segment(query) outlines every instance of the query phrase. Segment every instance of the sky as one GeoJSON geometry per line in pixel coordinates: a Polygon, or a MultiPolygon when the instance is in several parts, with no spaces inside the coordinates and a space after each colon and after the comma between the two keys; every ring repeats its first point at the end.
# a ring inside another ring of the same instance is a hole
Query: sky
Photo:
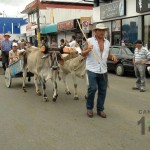
{"type": "MultiPolygon", "coordinates": [[[[33,1],[35,0],[0,0],[0,15],[2,12],[2,15],[4,10],[4,15],[5,13],[4,17],[20,17],[24,16],[24,14],[20,14],[20,12],[24,10],[25,6],[32,2],[33,1]]],[[[81,0],[59,0],[59,1],[62,1],[71,2],[69,1],[74,2],[82,2],[80,1],[84,2],[81,0]]],[[[51,0],[52,1],[58,1],[58,0],[51,0]]],[[[3,15],[0,16],[1,17],[3,17],[3,15]]],[[[42,0],[44,1],[46,0],[42,0]]]]}
{"type": "MultiPolygon", "coordinates": [[[[33,1],[34,0],[0,0],[0,13],[1,13],[3,14],[3,10],[5,15],[4,16],[5,17],[20,17],[24,15],[19,13],[24,10],[25,6],[29,4],[29,3],[33,1]]],[[[0,17],[4,17],[3,16],[2,14],[0,17]]]]}

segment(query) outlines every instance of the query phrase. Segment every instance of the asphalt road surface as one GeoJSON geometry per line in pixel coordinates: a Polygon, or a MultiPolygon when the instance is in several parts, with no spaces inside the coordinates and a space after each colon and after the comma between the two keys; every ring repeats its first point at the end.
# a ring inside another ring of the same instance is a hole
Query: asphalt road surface
{"type": "Polygon", "coordinates": [[[84,97],[86,89],[84,82],[80,78],[78,81],[79,90],[78,91],[80,100],[73,100],[73,85],[70,77],[68,77],[69,85],[72,95],[66,95],[64,91],[65,88],[62,81],[58,81],[58,93],[59,95],[56,103],[52,101],[52,85],[50,81],[47,82],[47,94],[50,100],[49,102],[43,102],[41,97],[36,95],[33,80],[29,83],[27,83],[27,93],[24,93],[21,88],[22,78],[16,78],[12,80],[12,88],[5,87],[4,76],[0,74],[0,150],[149,150],[150,148],[150,108],[150,79],[147,79],[147,91],[143,93],[136,91],[132,91],[131,88],[135,83],[135,77],[119,77],[109,73],[109,86],[105,106],[105,111],[108,117],[105,119],[101,118],[96,115],[96,111],[94,108],[95,114],[93,118],[87,118],[86,113],[85,101],[84,97]]]}

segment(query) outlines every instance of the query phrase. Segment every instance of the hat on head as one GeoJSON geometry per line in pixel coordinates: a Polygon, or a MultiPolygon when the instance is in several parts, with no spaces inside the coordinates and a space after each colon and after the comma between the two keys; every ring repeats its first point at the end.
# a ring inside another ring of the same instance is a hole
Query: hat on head
{"type": "Polygon", "coordinates": [[[106,24],[100,23],[98,24],[97,24],[95,28],[92,30],[97,30],[97,29],[101,30],[105,30],[109,28],[104,25],[106,24]]]}
{"type": "Polygon", "coordinates": [[[5,33],[4,36],[4,37],[7,36],[11,37],[9,33],[5,33]]]}
{"type": "Polygon", "coordinates": [[[18,44],[17,43],[13,43],[12,46],[18,46],[18,44]]]}
{"type": "Polygon", "coordinates": [[[142,40],[138,40],[134,43],[137,44],[143,44],[142,40]]]}

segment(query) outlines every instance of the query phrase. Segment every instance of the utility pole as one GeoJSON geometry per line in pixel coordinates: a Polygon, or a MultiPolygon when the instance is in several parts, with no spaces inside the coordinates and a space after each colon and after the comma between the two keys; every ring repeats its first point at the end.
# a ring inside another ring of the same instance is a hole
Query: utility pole
{"type": "Polygon", "coordinates": [[[39,0],[36,0],[36,5],[37,19],[37,26],[38,24],[37,32],[38,46],[39,48],[40,46],[40,22],[39,9],[39,0]]]}

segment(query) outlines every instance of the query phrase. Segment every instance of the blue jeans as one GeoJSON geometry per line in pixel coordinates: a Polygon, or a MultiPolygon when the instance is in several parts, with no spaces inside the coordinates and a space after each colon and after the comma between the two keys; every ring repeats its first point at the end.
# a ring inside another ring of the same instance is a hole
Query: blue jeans
{"type": "Polygon", "coordinates": [[[107,73],[103,74],[99,74],[89,71],[87,71],[88,78],[89,82],[88,93],[87,97],[87,101],[86,105],[87,109],[92,110],[94,106],[94,100],[95,94],[98,88],[97,106],[97,111],[103,111],[104,109],[104,104],[107,90],[108,78],[107,73]]]}

